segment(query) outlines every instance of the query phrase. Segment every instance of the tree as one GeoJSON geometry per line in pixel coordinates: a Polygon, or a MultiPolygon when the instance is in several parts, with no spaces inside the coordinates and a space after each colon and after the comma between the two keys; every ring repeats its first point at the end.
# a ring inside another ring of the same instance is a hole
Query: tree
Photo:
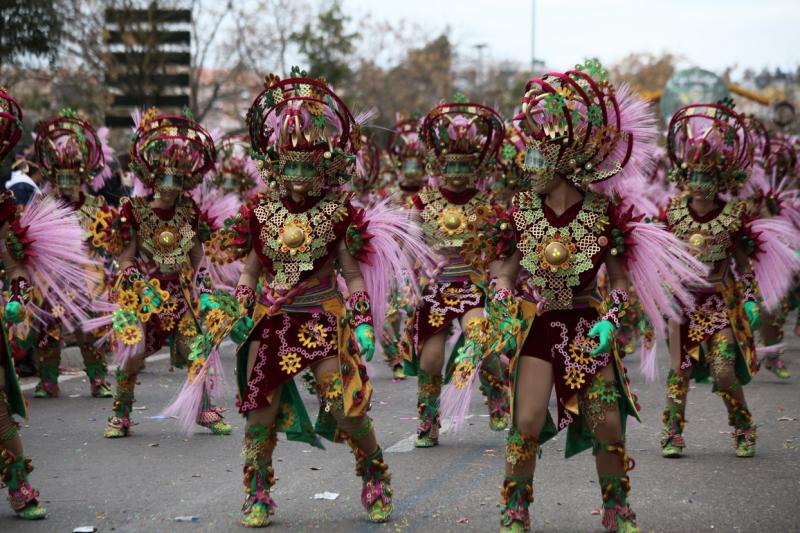
{"type": "Polygon", "coordinates": [[[310,76],[315,77],[323,76],[334,87],[347,80],[352,76],[352,70],[350,64],[352,60],[351,56],[356,49],[356,41],[361,37],[358,32],[347,33],[347,26],[351,19],[343,13],[339,0],[333,0],[326,9],[319,13],[315,21],[305,23],[301,31],[292,33],[291,40],[297,43],[301,55],[305,60],[304,65],[310,76]]]}
{"type": "Polygon", "coordinates": [[[52,1],[44,0],[6,0],[3,7],[0,11],[0,67],[16,66],[25,59],[40,58],[48,60],[52,63],[56,58],[58,53],[62,26],[60,17],[52,1]]]}

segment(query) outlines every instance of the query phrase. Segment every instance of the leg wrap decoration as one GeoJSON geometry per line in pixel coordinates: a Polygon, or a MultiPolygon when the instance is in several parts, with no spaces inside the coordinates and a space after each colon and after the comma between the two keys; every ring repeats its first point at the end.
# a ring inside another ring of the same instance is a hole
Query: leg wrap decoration
{"type": "Polygon", "coordinates": [[[33,471],[30,458],[18,457],[9,450],[5,449],[0,453],[2,460],[2,469],[0,473],[2,481],[8,488],[8,499],[11,506],[14,511],[19,513],[31,505],[37,506],[39,493],[31,487],[27,480],[28,475],[33,471]]]}
{"type": "Polygon", "coordinates": [[[39,398],[58,397],[60,392],[58,384],[59,368],[61,357],[61,350],[60,341],[52,341],[38,348],[40,381],[35,390],[35,396],[39,398]]]}
{"type": "Polygon", "coordinates": [[[509,464],[516,465],[531,460],[540,453],[540,445],[538,440],[535,436],[526,435],[518,431],[517,427],[512,427],[506,439],[506,460],[509,464]]]}
{"type": "Polygon", "coordinates": [[[356,474],[362,478],[362,505],[369,514],[371,520],[377,522],[387,521],[392,511],[392,498],[391,477],[388,471],[388,465],[384,462],[383,453],[380,447],[369,456],[359,448],[351,440],[350,444],[356,461],[356,474]]]}
{"type": "Polygon", "coordinates": [[[663,425],[661,443],[662,449],[672,446],[682,449],[685,447],[685,442],[682,434],[685,426],[685,416],[686,400],[689,388],[689,377],[678,373],[671,369],[667,378],[666,384],[667,394],[667,400],[662,419],[663,425]]]}
{"type": "Polygon", "coordinates": [[[506,475],[501,490],[501,517],[500,521],[501,527],[505,530],[513,531],[515,523],[519,524],[517,530],[528,531],[530,527],[530,522],[529,507],[533,501],[533,482],[531,477],[506,475]]]}
{"type": "Polygon", "coordinates": [[[0,442],[7,442],[14,438],[18,433],[19,426],[13,419],[12,415],[5,391],[0,389],[0,442]]]}
{"type": "Polygon", "coordinates": [[[322,405],[324,405],[324,411],[328,413],[344,412],[343,396],[344,392],[343,383],[340,373],[336,371],[328,371],[322,375],[317,385],[317,394],[322,405]]]}
{"type": "Polygon", "coordinates": [[[134,390],[137,377],[137,373],[129,373],[119,368],[116,373],[117,389],[113,405],[113,415],[109,417],[105,435],[108,438],[114,438],[127,436],[132,424],[130,416],[134,399],[134,390]]]}
{"type": "Polygon", "coordinates": [[[442,375],[432,376],[420,368],[418,375],[418,410],[419,422],[417,444],[424,440],[428,446],[434,445],[438,439],[435,435],[437,434],[440,424],[439,413],[439,402],[442,386],[442,375]]]}
{"type": "Polygon", "coordinates": [[[81,346],[81,350],[84,360],[85,370],[90,382],[92,396],[105,398],[112,397],[111,390],[107,382],[107,368],[105,358],[102,351],[98,348],[88,343],[81,346]]]}
{"type": "Polygon", "coordinates": [[[735,380],[735,361],[736,353],[734,349],[723,334],[716,334],[713,339],[713,348],[710,352],[707,357],[711,371],[712,377],[718,389],[727,389],[731,388],[730,383],[735,380]]]}
{"type": "Polygon", "coordinates": [[[211,430],[214,435],[229,435],[232,431],[232,427],[228,423],[224,421],[222,414],[226,411],[226,409],[214,406],[211,402],[208,392],[204,390],[201,410],[198,416],[197,424],[211,430]]]}
{"type": "Polygon", "coordinates": [[[592,432],[606,420],[606,412],[611,411],[616,411],[619,409],[618,404],[620,396],[619,387],[617,381],[607,381],[602,377],[604,376],[597,374],[584,394],[579,397],[581,411],[584,421],[592,432]]]}
{"type": "Polygon", "coordinates": [[[745,404],[739,401],[735,398],[727,391],[718,391],[724,402],[728,411],[728,424],[734,428],[733,434],[734,444],[737,456],[742,457],[752,457],[755,453],[755,449],[757,436],[756,431],[756,427],[753,422],[751,413],[745,404]]]}
{"type": "Polygon", "coordinates": [[[485,395],[490,417],[490,429],[497,431],[502,431],[508,426],[509,405],[509,401],[503,377],[503,371],[498,357],[493,357],[485,362],[479,369],[480,388],[484,395],[485,395]]]}
{"type": "Polygon", "coordinates": [[[635,468],[635,461],[626,454],[624,442],[608,443],[602,443],[595,441],[594,445],[596,453],[600,451],[619,455],[623,466],[623,473],[617,474],[599,475],[599,481],[603,504],[602,526],[608,531],[638,531],[636,524],[636,516],[630,507],[627,498],[630,491],[630,480],[627,473],[635,468]]]}
{"type": "Polygon", "coordinates": [[[243,473],[245,494],[245,500],[243,506],[244,517],[241,523],[248,527],[262,527],[268,525],[270,515],[274,514],[277,506],[270,494],[270,490],[274,485],[276,480],[272,464],[272,455],[277,443],[277,431],[274,425],[268,428],[262,424],[253,424],[246,428],[245,436],[242,454],[244,461],[243,473]]]}

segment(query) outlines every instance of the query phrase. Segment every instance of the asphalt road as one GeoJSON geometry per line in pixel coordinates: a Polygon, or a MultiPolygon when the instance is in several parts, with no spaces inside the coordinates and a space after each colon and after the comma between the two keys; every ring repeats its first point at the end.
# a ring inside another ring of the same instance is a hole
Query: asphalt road
{"type": "MultiPolygon", "coordinates": [[[[111,441],[101,437],[112,400],[91,399],[85,379],[76,374],[63,381],[61,399],[35,400],[30,389],[31,417],[22,430],[26,451],[36,466],[32,479],[51,515],[45,522],[29,523],[15,518],[7,506],[0,504],[0,532],[69,532],[80,526],[95,526],[99,531],[138,532],[244,531],[237,525],[242,498],[240,451],[243,423],[235,412],[229,414],[235,434],[225,437],[212,436],[203,430],[189,437],[180,435],[172,423],[150,419],[173,397],[184,377],[183,372],[170,372],[164,356],[149,362],[137,389],[136,426],[131,438],[111,441]],[[177,522],[176,517],[197,516],[197,522],[177,522]]],[[[634,368],[629,372],[643,408],[644,423],[628,429],[628,450],[636,460],[631,501],[644,531],[690,532],[703,531],[800,531],[800,510],[797,496],[800,485],[800,341],[790,333],[787,361],[797,377],[783,382],[763,370],[745,390],[759,430],[758,453],[754,459],[735,458],[723,405],[706,384],[693,385],[689,399],[686,457],[678,460],[661,459],[658,445],[664,384],[645,384],[634,368]]],[[[481,396],[475,392],[468,428],[458,435],[444,435],[438,448],[414,451],[410,446],[415,427],[415,380],[393,383],[383,364],[370,365],[375,387],[372,415],[393,476],[396,512],[389,524],[378,525],[367,523],[360,505],[360,480],[355,477],[352,456],[345,445],[330,444],[326,452],[282,440],[274,456],[278,482],[273,494],[280,506],[270,531],[383,532],[457,532],[497,530],[499,486],[502,480],[503,435],[489,431],[481,396]],[[334,501],[312,499],[324,491],[340,494],[334,501]]],[[[546,445],[536,475],[533,523],[535,531],[601,531],[599,515],[600,496],[590,452],[565,461],[562,436],[546,445]]],[[[232,349],[224,351],[230,393],[224,406],[234,409],[232,349]]],[[[665,376],[666,354],[661,350],[661,376],[665,376]]],[[[312,412],[316,412],[316,401],[304,393],[312,412]]]]}

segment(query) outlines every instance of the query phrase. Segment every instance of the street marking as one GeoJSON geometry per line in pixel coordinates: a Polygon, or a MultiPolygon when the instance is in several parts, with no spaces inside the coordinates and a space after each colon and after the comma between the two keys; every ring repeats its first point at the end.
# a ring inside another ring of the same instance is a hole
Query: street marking
{"type": "MultiPolygon", "coordinates": [[[[385,450],[384,453],[404,453],[414,451],[414,442],[416,438],[416,433],[414,433],[409,436],[402,439],[385,450]]],[[[446,433],[450,426],[450,419],[444,421],[440,430],[440,435],[446,433]]],[[[465,417],[465,419],[469,419],[475,416],[471,414],[465,417]]]]}

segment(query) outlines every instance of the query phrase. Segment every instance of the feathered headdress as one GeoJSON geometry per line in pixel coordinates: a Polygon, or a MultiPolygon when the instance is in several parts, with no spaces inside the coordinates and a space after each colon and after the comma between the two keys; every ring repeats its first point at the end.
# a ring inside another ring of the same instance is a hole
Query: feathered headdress
{"type": "Polygon", "coordinates": [[[745,182],[754,159],[754,148],[752,139],[745,125],[745,120],[730,107],[722,103],[714,104],[694,104],[683,107],[674,114],[669,125],[667,139],[667,149],[673,168],[669,177],[680,186],[686,186],[692,173],[697,172],[707,174],[715,179],[720,192],[735,191],[745,182]]]}
{"type": "Polygon", "coordinates": [[[649,171],[650,157],[656,138],[655,117],[645,102],[635,97],[625,85],[618,89],[608,81],[607,71],[597,62],[588,61],[572,70],[562,73],[550,73],[527,82],[522,103],[522,112],[514,119],[523,121],[523,129],[527,136],[527,149],[523,167],[525,171],[546,176],[561,176],[584,190],[593,184],[604,182],[603,189],[622,192],[625,182],[630,178],[640,179],[642,173],[649,171]]]}
{"type": "Polygon", "coordinates": [[[148,187],[154,188],[161,177],[167,175],[180,179],[182,188],[187,191],[193,189],[213,167],[216,161],[216,150],[212,137],[200,124],[188,117],[158,114],[153,107],[142,115],[135,131],[131,146],[131,168],[148,187]]]}
{"type": "Polygon", "coordinates": [[[362,135],[359,149],[356,154],[356,169],[351,182],[351,190],[363,194],[371,191],[374,187],[380,174],[381,166],[381,151],[377,144],[365,135],[362,135]]]}
{"type": "Polygon", "coordinates": [[[234,190],[246,193],[257,187],[260,174],[255,162],[250,155],[250,149],[245,139],[238,135],[224,135],[219,145],[217,167],[212,180],[214,185],[225,190],[234,190]]]}
{"type": "Polygon", "coordinates": [[[479,177],[489,169],[489,164],[495,160],[499,148],[503,140],[504,130],[503,121],[495,110],[486,106],[469,101],[462,95],[458,95],[455,102],[440,104],[428,113],[423,119],[419,132],[427,150],[427,161],[429,174],[441,177],[448,162],[470,161],[473,165],[475,177],[479,177]]]}
{"type": "Polygon", "coordinates": [[[283,176],[288,162],[307,162],[314,166],[323,185],[330,188],[340,187],[350,179],[355,161],[355,152],[359,149],[361,136],[360,127],[348,108],[323,79],[312,79],[295,67],[289,78],[282,80],[274,74],[267,76],[264,89],[255,99],[248,112],[246,119],[249,131],[253,158],[257,158],[257,164],[267,185],[283,176]]]}
{"type": "Polygon", "coordinates": [[[79,118],[74,110],[67,108],[61,111],[58,116],[38,124],[35,131],[35,152],[39,167],[45,179],[57,185],[59,176],[70,176],[78,186],[91,184],[95,189],[99,189],[110,174],[105,155],[111,155],[110,149],[90,123],[79,118]]]}

